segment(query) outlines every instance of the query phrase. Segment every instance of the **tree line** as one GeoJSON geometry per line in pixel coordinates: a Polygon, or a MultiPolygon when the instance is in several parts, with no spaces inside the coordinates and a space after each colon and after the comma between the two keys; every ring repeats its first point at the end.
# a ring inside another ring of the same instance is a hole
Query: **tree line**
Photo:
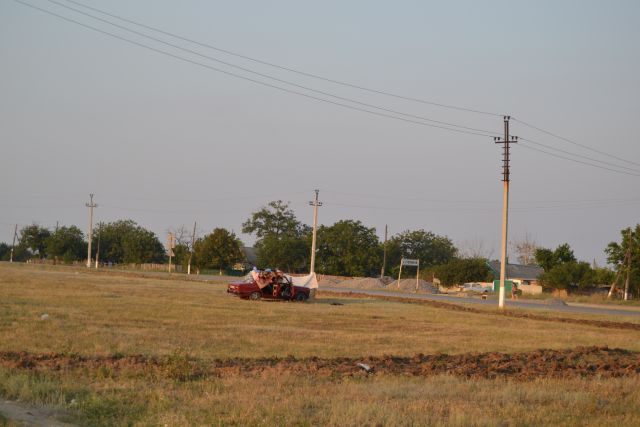
{"type": "MultiPolygon", "coordinates": [[[[368,227],[358,220],[347,219],[318,227],[317,236],[316,272],[327,275],[376,277],[381,274],[383,255],[386,251],[386,275],[397,277],[401,257],[420,259],[421,276],[429,281],[436,276],[444,286],[494,279],[482,256],[463,256],[450,238],[425,230],[407,230],[394,235],[384,244],[377,236],[375,228],[368,227]]],[[[632,292],[638,292],[640,285],[640,224],[634,230],[624,229],[620,243],[612,241],[605,250],[608,263],[614,266],[614,270],[592,266],[586,262],[577,260],[568,244],[563,244],[554,249],[541,248],[530,242],[516,246],[519,260],[525,264],[535,263],[545,269],[540,281],[546,286],[563,289],[621,282],[628,269],[632,292]]],[[[312,228],[301,222],[286,202],[276,199],[252,213],[242,225],[242,232],[254,236],[258,268],[276,268],[295,273],[309,272],[312,228]]],[[[92,258],[99,254],[100,261],[115,263],[162,263],[167,261],[167,252],[156,235],[131,220],[121,220],[107,223],[98,223],[93,232],[92,258]]],[[[174,263],[186,266],[190,259],[193,267],[199,270],[227,270],[240,263],[249,268],[241,240],[233,232],[222,228],[216,228],[192,242],[190,234],[183,227],[176,232],[176,245],[173,251],[174,263]]],[[[35,224],[21,228],[13,257],[17,262],[35,258],[69,262],[87,259],[87,242],[83,233],[77,226],[59,227],[52,231],[35,224]]],[[[0,242],[0,259],[9,260],[10,245],[0,242]]]]}

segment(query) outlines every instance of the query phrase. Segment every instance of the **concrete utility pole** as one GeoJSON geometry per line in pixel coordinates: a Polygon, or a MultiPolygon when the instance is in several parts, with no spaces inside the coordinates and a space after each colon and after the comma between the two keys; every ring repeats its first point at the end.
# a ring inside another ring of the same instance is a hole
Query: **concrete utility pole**
{"type": "Polygon", "coordinates": [[[381,272],[381,279],[383,279],[385,274],[386,265],[387,247],[388,227],[385,223],[384,245],[383,246],[383,262],[381,272]]]}
{"type": "Polygon", "coordinates": [[[504,116],[504,138],[502,139],[495,137],[493,142],[503,144],[503,199],[502,222],[501,260],[500,271],[499,308],[504,308],[505,286],[505,282],[507,258],[506,254],[507,252],[508,213],[509,190],[510,174],[509,164],[510,158],[510,143],[517,143],[517,137],[509,136],[509,124],[510,116],[504,116]]]}
{"type": "MultiPolygon", "coordinates": [[[[56,221],[55,231],[56,235],[58,233],[59,225],[59,221],[56,221]]],[[[57,257],[58,259],[57,255],[55,256],[54,257],[54,265],[57,265],[57,257]]]]}
{"type": "Polygon", "coordinates": [[[311,256],[310,267],[310,274],[314,274],[315,272],[316,243],[317,233],[317,227],[318,207],[322,206],[322,203],[318,201],[319,194],[319,190],[317,189],[313,191],[315,191],[315,196],[314,200],[309,202],[309,205],[313,206],[314,210],[312,240],[311,256]]]}
{"type": "Polygon", "coordinates": [[[627,267],[625,283],[624,294],[624,299],[625,301],[629,299],[629,284],[631,265],[631,253],[632,239],[633,235],[632,230],[630,227],[628,236],[627,261],[627,267]]]}
{"type": "Polygon", "coordinates": [[[95,265],[95,269],[98,269],[99,265],[100,244],[101,236],[101,224],[103,223],[99,223],[98,226],[99,230],[98,235],[97,249],[96,254],[95,265]]]}
{"type": "Polygon", "coordinates": [[[99,206],[93,202],[93,198],[94,194],[92,192],[90,195],[90,202],[85,205],[89,208],[89,218],[88,241],[88,252],[86,265],[89,269],[91,266],[91,252],[92,242],[93,220],[93,209],[99,206]]]}
{"type": "Polygon", "coordinates": [[[173,248],[175,247],[174,240],[174,236],[170,231],[168,234],[168,243],[169,263],[169,273],[173,272],[172,271],[172,264],[173,248]]]}
{"type": "Polygon", "coordinates": [[[194,222],[193,234],[192,235],[190,255],[189,256],[187,274],[190,275],[191,273],[191,266],[192,258],[194,250],[195,239],[196,227],[196,222],[194,222]]]}
{"type": "Polygon", "coordinates": [[[16,223],[14,230],[13,241],[10,253],[10,263],[14,262],[13,261],[13,257],[15,245],[15,243],[17,235],[17,229],[18,225],[16,223]]]}

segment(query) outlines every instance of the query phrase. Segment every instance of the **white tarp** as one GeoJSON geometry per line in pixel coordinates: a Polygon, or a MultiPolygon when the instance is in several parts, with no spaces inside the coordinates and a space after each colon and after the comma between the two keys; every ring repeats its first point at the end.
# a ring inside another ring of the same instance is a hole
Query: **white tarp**
{"type": "Polygon", "coordinates": [[[296,277],[291,277],[291,280],[294,286],[306,287],[310,289],[318,289],[318,282],[315,273],[306,276],[296,277]]]}

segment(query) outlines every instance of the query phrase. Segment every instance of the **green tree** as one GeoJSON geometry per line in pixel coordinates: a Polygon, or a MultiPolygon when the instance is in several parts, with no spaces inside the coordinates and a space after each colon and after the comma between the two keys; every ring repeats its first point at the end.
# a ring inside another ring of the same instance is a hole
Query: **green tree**
{"type": "Polygon", "coordinates": [[[486,264],[486,260],[478,258],[470,259],[453,259],[446,263],[434,267],[433,272],[443,286],[449,287],[455,285],[459,285],[470,282],[484,282],[491,281],[493,277],[490,270],[486,264]]]}
{"type": "Polygon", "coordinates": [[[269,202],[268,205],[253,213],[249,219],[242,224],[242,229],[243,233],[255,234],[259,240],[267,236],[274,236],[278,237],[286,235],[290,236],[292,235],[296,236],[304,234],[308,231],[306,226],[300,223],[297,219],[294,212],[290,209],[288,204],[280,200],[269,202]]]}
{"type": "Polygon", "coordinates": [[[557,289],[566,289],[572,286],[576,286],[583,288],[594,284],[596,276],[594,271],[587,262],[582,262],[570,261],[557,264],[552,268],[541,275],[540,280],[543,285],[557,289]]]}
{"type": "Polygon", "coordinates": [[[308,270],[310,251],[310,240],[304,235],[267,235],[256,243],[258,263],[264,267],[278,268],[285,271],[296,272],[303,272],[308,270]]]}
{"type": "MultiPolygon", "coordinates": [[[[165,248],[154,233],[140,226],[132,220],[121,220],[113,222],[101,224],[94,231],[94,236],[100,235],[100,259],[106,262],[123,263],[163,263],[166,259],[165,248]]],[[[93,257],[97,250],[97,242],[94,238],[93,257]]]]}
{"type": "Polygon", "coordinates": [[[554,267],[555,263],[553,251],[549,249],[545,248],[538,248],[535,252],[536,263],[544,269],[544,271],[549,271],[554,267]]]}
{"type": "Polygon", "coordinates": [[[0,244],[0,260],[8,260],[10,256],[10,252],[11,248],[10,245],[7,244],[3,242],[1,243],[0,244]]]}
{"type": "Polygon", "coordinates": [[[45,243],[47,239],[51,234],[49,230],[36,224],[29,225],[31,226],[26,226],[20,230],[19,244],[22,248],[28,250],[31,256],[37,256],[42,259],[47,257],[45,243]]]}
{"type": "Polygon", "coordinates": [[[554,259],[556,260],[556,264],[560,264],[564,263],[575,262],[577,261],[574,255],[573,251],[568,243],[563,243],[565,244],[560,245],[555,249],[554,254],[554,259]]]}
{"type": "Polygon", "coordinates": [[[394,235],[387,243],[387,262],[390,274],[397,276],[401,257],[419,259],[421,268],[426,268],[437,265],[445,264],[454,259],[457,253],[457,250],[452,242],[448,237],[436,235],[433,232],[422,230],[407,231],[394,235]]]}
{"type": "Polygon", "coordinates": [[[599,285],[611,285],[615,278],[615,272],[608,268],[594,268],[594,284],[599,285]]]}
{"type": "Polygon", "coordinates": [[[210,268],[215,268],[220,270],[221,275],[223,270],[231,267],[236,263],[244,260],[244,255],[242,251],[242,244],[235,234],[223,228],[215,228],[213,232],[196,241],[194,247],[194,256],[195,264],[199,269],[210,268]]]}
{"type": "Polygon", "coordinates": [[[554,250],[543,248],[536,249],[535,254],[536,263],[542,267],[547,272],[559,265],[565,263],[575,262],[577,261],[569,244],[565,243],[565,244],[560,245],[554,250]]]}
{"type": "Polygon", "coordinates": [[[359,221],[349,220],[341,220],[330,226],[321,226],[318,230],[318,252],[317,257],[318,271],[325,274],[349,276],[369,276],[378,275],[380,270],[382,257],[380,244],[374,228],[368,228],[359,221]]]}
{"type": "Polygon", "coordinates": [[[621,242],[610,242],[605,250],[607,257],[607,262],[615,267],[617,274],[618,280],[616,284],[619,287],[623,287],[628,271],[629,275],[629,288],[630,294],[636,294],[640,293],[640,224],[637,224],[633,230],[631,227],[621,230],[621,242]],[[630,269],[626,257],[628,250],[630,254],[630,269]]]}
{"type": "Polygon", "coordinates": [[[189,247],[185,244],[177,243],[173,250],[173,255],[172,262],[176,265],[181,265],[186,268],[190,255],[190,251],[189,247]]]}
{"type": "Polygon", "coordinates": [[[255,234],[258,239],[255,244],[259,264],[263,267],[279,268],[284,270],[297,272],[307,270],[310,246],[310,228],[299,221],[287,203],[278,200],[271,202],[266,206],[255,212],[251,216],[243,225],[242,232],[250,234],[255,234]]]}
{"type": "Polygon", "coordinates": [[[74,261],[83,259],[86,255],[86,243],[82,231],[75,226],[62,226],[52,233],[45,241],[45,246],[48,257],[53,257],[58,258],[67,263],[74,261]]]}
{"type": "Polygon", "coordinates": [[[181,265],[185,268],[187,267],[190,254],[191,254],[192,246],[193,231],[189,229],[186,226],[182,225],[178,227],[172,227],[166,230],[174,236],[175,246],[173,250],[173,257],[172,262],[177,265],[181,265]]]}

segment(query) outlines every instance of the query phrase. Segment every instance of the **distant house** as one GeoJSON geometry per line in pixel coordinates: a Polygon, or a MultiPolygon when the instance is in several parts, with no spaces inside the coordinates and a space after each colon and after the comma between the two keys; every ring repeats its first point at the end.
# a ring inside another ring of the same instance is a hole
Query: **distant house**
{"type": "MultiPolygon", "coordinates": [[[[542,267],[534,265],[506,264],[506,278],[516,284],[518,288],[524,293],[531,294],[538,294],[542,293],[542,287],[539,283],[539,278],[544,271],[542,267]]],[[[500,271],[501,265],[499,261],[489,261],[487,265],[496,279],[500,279],[500,271]]]]}

